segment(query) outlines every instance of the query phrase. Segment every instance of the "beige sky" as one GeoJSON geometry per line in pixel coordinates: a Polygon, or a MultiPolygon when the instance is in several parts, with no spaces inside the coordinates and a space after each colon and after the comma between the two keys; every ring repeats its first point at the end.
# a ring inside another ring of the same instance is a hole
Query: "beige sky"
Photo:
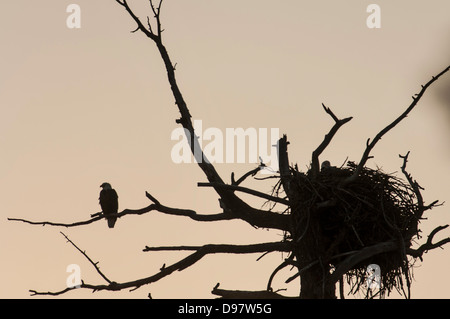
{"type": "MultiPolygon", "coordinates": [[[[155,213],[118,219],[115,229],[107,229],[106,220],[82,227],[63,229],[8,222],[7,217],[66,222],[84,220],[99,210],[98,201],[99,185],[108,180],[119,194],[120,209],[148,206],[147,190],[168,206],[194,209],[200,213],[220,213],[216,194],[211,190],[195,186],[206,179],[196,164],[173,164],[170,155],[174,142],[169,139],[179,112],[175,107],[162,62],[153,43],[138,33],[132,34],[135,24],[122,8],[113,0],[32,1],[16,0],[0,4],[1,39],[0,80],[0,243],[2,284],[0,290],[1,298],[29,298],[28,289],[57,291],[65,287],[68,264],[79,264],[84,282],[103,284],[102,280],[82,256],[58,232],[63,231],[92,258],[111,279],[122,282],[151,275],[161,267],[179,260],[185,253],[142,253],[144,246],[216,243],[254,243],[281,239],[282,233],[254,229],[243,222],[200,223],[155,213]],[[66,7],[73,2],[81,6],[81,29],[68,29],[66,7]]],[[[204,128],[277,128],[288,135],[290,160],[304,170],[309,163],[310,155],[333,123],[321,108],[322,101],[340,117],[354,116],[353,120],[343,127],[322,156],[339,165],[346,159],[359,161],[368,137],[372,137],[405,109],[423,84],[450,64],[450,2],[446,0],[420,1],[403,0],[391,1],[332,0],[314,1],[166,1],[163,8],[164,41],[177,67],[177,79],[194,119],[202,120],[204,128]],[[368,29],[366,7],[375,2],[381,7],[381,29],[368,29]]],[[[435,199],[450,202],[450,189],[446,180],[450,173],[450,78],[448,74],[430,88],[415,110],[377,145],[368,164],[382,166],[386,172],[398,171],[401,164],[398,154],[411,151],[408,169],[424,188],[425,200],[429,203],[435,199]]],[[[282,261],[283,256],[273,253],[256,262],[258,255],[238,256],[209,256],[192,267],[134,292],[102,292],[74,291],[62,297],[145,298],[150,291],[154,298],[212,298],[210,291],[218,281],[224,289],[264,289],[271,271],[282,261]]],[[[414,270],[413,298],[449,298],[450,278],[446,276],[450,257],[447,248],[428,252],[414,270]]],[[[450,223],[448,205],[429,211],[422,225],[424,236],[436,226],[450,223]]],[[[227,182],[232,171],[239,175],[253,168],[255,164],[219,164],[215,167],[227,182]]],[[[299,286],[283,284],[284,273],[277,278],[275,286],[295,295],[299,286]]],[[[248,182],[248,186],[267,192],[271,184],[248,182]]]]}

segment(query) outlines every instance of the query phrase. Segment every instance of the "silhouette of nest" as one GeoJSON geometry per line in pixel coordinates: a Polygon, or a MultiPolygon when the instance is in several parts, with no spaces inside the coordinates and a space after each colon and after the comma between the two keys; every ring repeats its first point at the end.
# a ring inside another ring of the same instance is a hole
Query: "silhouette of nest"
{"type": "Polygon", "coordinates": [[[381,270],[382,293],[389,292],[394,288],[401,292],[405,293],[404,287],[405,281],[409,289],[411,265],[406,256],[405,249],[411,246],[414,237],[419,236],[418,229],[419,218],[417,213],[419,209],[414,191],[410,185],[392,174],[386,174],[380,169],[363,168],[357,181],[342,188],[341,182],[355,171],[357,165],[353,162],[348,162],[346,167],[341,168],[333,167],[323,169],[317,177],[313,179],[309,175],[296,171],[294,175],[299,194],[299,202],[293,207],[292,212],[297,230],[296,240],[302,242],[301,236],[308,230],[308,236],[314,237],[313,244],[299,246],[304,250],[316,250],[304,253],[308,256],[320,253],[322,260],[326,260],[331,267],[335,267],[351,253],[379,243],[393,241],[400,243],[401,249],[386,253],[381,253],[367,259],[353,267],[346,275],[347,281],[351,286],[351,293],[355,293],[366,284],[366,269],[371,264],[378,264],[381,270]]]}

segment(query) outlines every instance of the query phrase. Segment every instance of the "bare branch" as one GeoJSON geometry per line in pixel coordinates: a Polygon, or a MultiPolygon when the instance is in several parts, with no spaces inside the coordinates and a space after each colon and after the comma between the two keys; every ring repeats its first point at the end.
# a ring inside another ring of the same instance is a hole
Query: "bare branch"
{"type": "Polygon", "coordinates": [[[261,165],[256,168],[249,171],[242,176],[236,181],[234,178],[234,173],[231,174],[231,185],[235,185],[237,186],[243,182],[246,178],[250,176],[255,176],[264,166],[265,168],[265,164],[261,163],[261,165]]]}
{"type": "Polygon", "coordinates": [[[424,188],[419,185],[417,181],[413,179],[411,175],[406,171],[406,166],[410,152],[408,151],[406,155],[403,156],[401,155],[398,156],[403,159],[403,163],[401,169],[411,187],[415,194],[417,199],[418,209],[416,216],[417,218],[421,218],[424,212],[425,211],[433,208],[437,206],[441,206],[443,204],[436,200],[434,201],[428,205],[424,206],[424,201],[421,192],[424,188]]]}
{"type": "MultiPolygon", "coordinates": [[[[159,29],[158,34],[155,35],[144,28],[141,28],[144,33],[155,42],[166,68],[168,79],[176,104],[181,115],[181,118],[176,120],[177,123],[182,125],[185,130],[192,154],[196,157],[198,165],[202,170],[220,198],[221,206],[224,208],[224,214],[213,217],[217,220],[237,218],[242,219],[257,227],[275,228],[285,230],[289,230],[289,224],[287,216],[273,213],[269,214],[263,211],[257,210],[251,207],[236,195],[233,190],[226,186],[221,186],[225,184],[215,168],[207,158],[200,146],[198,138],[195,133],[189,110],[181,92],[175,77],[175,71],[167,50],[161,40],[160,34],[163,30],[159,29]],[[233,217],[225,213],[226,212],[233,212],[233,217]]],[[[152,9],[156,19],[160,29],[160,17],[161,1],[157,7],[151,2],[152,9]]],[[[127,11],[138,24],[140,26],[140,22],[124,1],[124,5],[127,11]]],[[[173,213],[175,211],[164,209],[160,206],[158,210],[173,213]]],[[[196,214],[191,216],[197,217],[196,214]]],[[[284,201],[285,205],[288,202],[284,201]]]]}
{"type": "Polygon", "coordinates": [[[413,190],[417,198],[418,203],[419,207],[423,207],[423,198],[420,191],[421,188],[417,181],[413,180],[411,176],[406,170],[406,166],[410,152],[409,150],[405,156],[399,155],[399,157],[403,159],[403,163],[401,168],[402,172],[405,176],[413,190]]]}
{"type": "MultiPolygon", "coordinates": [[[[51,291],[45,292],[39,292],[35,290],[29,290],[31,296],[40,295],[48,295],[55,296],[60,295],[72,290],[77,289],[77,287],[68,287],[60,291],[54,292],[49,292],[51,291]]],[[[81,289],[81,286],[80,287],[81,289]]]]}
{"type": "Polygon", "coordinates": [[[266,290],[258,291],[252,291],[230,290],[218,289],[219,284],[217,284],[210,293],[219,296],[223,299],[298,299],[298,297],[288,297],[281,295],[276,292],[266,290]]]}
{"type": "MultiPolygon", "coordinates": [[[[274,242],[272,243],[268,243],[248,245],[206,245],[201,247],[192,254],[191,254],[179,261],[167,267],[161,267],[159,272],[151,276],[144,278],[132,281],[121,283],[112,282],[107,285],[94,285],[82,283],[79,289],[85,288],[95,291],[107,290],[110,291],[117,291],[125,289],[134,288],[133,290],[145,285],[155,282],[171,274],[175,271],[181,271],[191,266],[208,254],[221,252],[224,253],[258,253],[268,251],[288,251],[291,245],[287,242],[274,242]]],[[[57,295],[65,293],[71,290],[71,288],[67,288],[57,292],[38,292],[34,290],[30,291],[34,295],[57,295]]],[[[151,250],[153,248],[147,247],[151,250]]]]}
{"type": "Polygon", "coordinates": [[[146,28],[145,27],[140,20],[134,13],[129,6],[126,0],[123,0],[123,2],[116,0],[116,2],[123,6],[136,23],[137,25],[137,29],[134,31],[132,32],[136,32],[137,30],[141,30],[145,35],[155,41],[157,41],[157,36],[150,30],[149,30],[146,28]]]}
{"type": "MultiPolygon", "coordinates": [[[[158,25],[158,30],[156,35],[145,28],[137,17],[132,11],[125,0],[123,3],[119,2],[136,22],[142,31],[151,39],[155,42],[165,65],[170,86],[177,106],[181,116],[176,122],[182,125],[185,130],[192,154],[196,157],[198,164],[206,176],[210,183],[225,184],[217,172],[214,166],[208,160],[201,148],[192,123],[191,116],[186,103],[181,93],[175,77],[175,71],[167,50],[163,44],[160,37],[162,32],[160,20],[160,13],[162,0],[156,8],[152,0],[150,3],[158,25]]],[[[248,206],[232,192],[228,189],[213,187],[227,207],[232,208],[248,206]]]]}
{"type": "MultiPolygon", "coordinates": [[[[8,218],[9,221],[19,221],[30,224],[35,225],[40,225],[45,226],[45,225],[61,227],[73,227],[87,225],[102,219],[105,218],[102,212],[101,212],[90,215],[92,218],[88,220],[70,223],[64,223],[45,221],[38,222],[17,218],[8,218]]],[[[154,204],[145,207],[140,209],[132,210],[134,209],[126,209],[121,212],[117,214],[117,219],[126,215],[141,215],[149,212],[156,209],[154,204]]]]}
{"type": "Polygon", "coordinates": [[[156,251],[178,251],[193,250],[199,252],[204,255],[209,254],[222,253],[245,254],[254,253],[269,252],[276,251],[287,252],[291,251],[292,247],[291,242],[270,242],[266,243],[262,243],[245,245],[219,244],[209,244],[201,246],[177,246],[155,247],[144,246],[143,252],[156,251]]]}
{"type": "Polygon", "coordinates": [[[425,244],[421,245],[419,248],[415,249],[408,248],[407,253],[413,257],[422,259],[422,255],[428,251],[442,246],[450,242],[450,237],[441,240],[436,243],[433,243],[432,241],[435,235],[440,231],[447,228],[450,225],[447,225],[443,226],[439,226],[434,229],[428,236],[428,238],[425,244]]]}
{"type": "Polygon", "coordinates": [[[272,291],[272,282],[276,274],[281,270],[286,267],[290,265],[295,265],[294,261],[293,260],[294,255],[291,255],[290,257],[283,261],[280,265],[276,267],[270,276],[267,285],[267,291],[272,291]]]}
{"type": "MultiPolygon", "coordinates": [[[[205,221],[226,220],[231,218],[222,213],[218,214],[204,215],[199,215],[193,210],[173,208],[166,206],[160,204],[159,201],[147,192],[146,193],[147,197],[155,203],[140,209],[125,209],[121,212],[117,214],[117,218],[120,218],[126,215],[141,215],[150,212],[154,210],[170,215],[185,216],[198,221],[205,221]]],[[[73,227],[85,225],[95,222],[104,218],[103,214],[104,213],[101,212],[90,215],[94,217],[88,220],[84,221],[69,223],[64,223],[45,221],[39,222],[16,218],[8,218],[9,221],[19,221],[34,225],[43,225],[67,227],[73,227]]]]}
{"type": "Polygon", "coordinates": [[[163,0],[160,0],[159,4],[156,8],[154,5],[152,0],[149,0],[151,8],[154,14],[157,24],[157,35],[161,40],[161,34],[162,32],[160,18],[160,11],[163,0]]]}
{"type": "Polygon", "coordinates": [[[326,113],[327,113],[332,117],[335,122],[334,126],[330,130],[328,134],[325,135],[324,139],[320,145],[313,151],[312,156],[311,168],[312,176],[314,177],[318,175],[320,170],[319,159],[320,154],[322,153],[329,144],[336,133],[341,126],[350,121],[353,117],[349,117],[341,120],[337,118],[337,116],[332,112],[330,108],[326,107],[322,102],[322,105],[326,113]]]}
{"type": "Polygon", "coordinates": [[[370,246],[364,248],[346,258],[343,262],[339,263],[336,269],[329,278],[330,283],[335,283],[340,280],[344,274],[348,272],[351,268],[360,262],[375,255],[391,251],[398,249],[398,244],[392,241],[383,242],[370,246]]]}
{"type": "Polygon", "coordinates": [[[102,278],[110,284],[113,282],[107,278],[100,270],[98,266],[97,267],[98,262],[93,262],[91,258],[83,251],[71,240],[70,241],[69,237],[62,232],[60,232],[66,239],[66,240],[74,246],[87,260],[91,263],[102,278]]]}
{"type": "MultiPolygon", "coordinates": [[[[233,219],[238,217],[228,215],[224,213],[212,214],[197,214],[194,210],[174,208],[162,205],[154,198],[148,193],[146,193],[148,198],[152,197],[155,203],[141,209],[126,209],[121,212],[117,214],[117,219],[127,215],[141,215],[156,210],[156,211],[170,215],[183,216],[188,217],[194,220],[199,221],[211,221],[228,220],[233,219]]],[[[95,222],[104,218],[103,213],[96,213],[97,216],[88,220],[84,221],[69,223],[62,223],[45,221],[39,222],[31,221],[23,219],[15,218],[8,218],[8,220],[13,221],[19,221],[34,225],[44,225],[66,227],[73,227],[85,225],[95,222]]]]}
{"type": "Polygon", "coordinates": [[[77,222],[71,223],[65,223],[51,222],[47,221],[39,222],[30,221],[25,219],[17,218],[7,218],[7,220],[12,221],[19,221],[30,224],[35,225],[40,225],[44,226],[47,225],[51,226],[72,227],[86,225],[94,222],[103,218],[102,216],[100,216],[84,221],[77,222]]]}
{"type": "Polygon", "coordinates": [[[251,189],[235,185],[220,184],[199,182],[197,185],[200,187],[214,187],[223,188],[235,191],[238,191],[246,193],[276,202],[284,204],[289,206],[290,202],[287,200],[282,198],[276,197],[251,189]]]}
{"type": "MultiPolygon", "coordinates": [[[[154,211],[170,215],[181,216],[188,217],[196,221],[207,222],[237,219],[241,219],[256,227],[273,228],[283,230],[289,230],[289,216],[265,211],[252,208],[248,205],[244,205],[237,208],[229,209],[224,209],[223,213],[209,214],[199,214],[195,211],[190,209],[184,209],[169,207],[161,204],[157,199],[146,191],[146,196],[154,203],[146,207],[139,209],[126,209],[116,215],[119,218],[129,215],[142,215],[154,211]]],[[[45,221],[39,222],[16,218],[8,218],[9,221],[19,221],[30,224],[35,225],[67,227],[73,227],[85,225],[98,221],[105,218],[101,212],[91,215],[96,217],[84,221],[69,223],[64,223],[45,221]]]]}
{"type": "Polygon", "coordinates": [[[365,150],[359,163],[353,174],[342,182],[342,186],[352,182],[356,180],[366,163],[369,158],[370,152],[381,138],[401,121],[412,111],[419,101],[429,86],[445,73],[450,70],[450,65],[446,68],[437,75],[432,77],[432,79],[422,86],[421,91],[413,97],[413,101],[407,109],[398,117],[391,123],[378,133],[372,141],[372,142],[367,141],[367,145],[365,150]]]}
{"type": "MultiPolygon", "coordinates": [[[[342,262],[338,266],[331,276],[329,278],[330,282],[335,283],[349,270],[354,266],[360,262],[375,255],[392,251],[402,248],[399,243],[392,241],[382,242],[362,249],[354,253],[353,253],[342,262]]],[[[421,259],[422,254],[428,251],[442,246],[445,244],[450,242],[450,238],[446,238],[436,243],[432,243],[432,239],[436,233],[448,227],[449,225],[440,226],[433,230],[430,234],[426,243],[422,245],[417,249],[406,248],[406,253],[411,256],[415,258],[419,257],[421,259]]]]}

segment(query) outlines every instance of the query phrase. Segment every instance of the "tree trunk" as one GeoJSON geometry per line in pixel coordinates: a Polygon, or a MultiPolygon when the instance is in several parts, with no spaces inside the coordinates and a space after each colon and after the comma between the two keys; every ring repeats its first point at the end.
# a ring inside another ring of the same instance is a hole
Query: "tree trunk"
{"type": "Polygon", "coordinates": [[[291,222],[290,233],[295,247],[293,252],[298,263],[298,267],[300,272],[300,298],[309,299],[336,299],[335,284],[329,284],[330,267],[325,258],[325,246],[324,239],[321,233],[321,229],[317,215],[309,209],[305,209],[305,207],[302,203],[305,199],[300,198],[300,193],[292,171],[289,166],[289,162],[287,148],[288,143],[286,135],[279,139],[278,147],[279,165],[282,185],[291,204],[291,222]]]}
{"type": "Polygon", "coordinates": [[[302,299],[336,299],[335,286],[331,285],[324,284],[328,276],[324,275],[324,271],[327,271],[329,274],[329,267],[325,265],[323,270],[320,264],[302,273],[300,277],[300,282],[301,286],[300,297],[302,299]]]}

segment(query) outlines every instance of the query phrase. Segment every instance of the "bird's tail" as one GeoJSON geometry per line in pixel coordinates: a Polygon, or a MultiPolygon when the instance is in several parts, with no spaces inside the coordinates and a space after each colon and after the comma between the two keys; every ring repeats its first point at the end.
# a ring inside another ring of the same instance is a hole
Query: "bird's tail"
{"type": "Polygon", "coordinates": [[[114,228],[115,222],[116,224],[117,217],[107,217],[107,221],[109,229],[110,228],[114,228]]]}

